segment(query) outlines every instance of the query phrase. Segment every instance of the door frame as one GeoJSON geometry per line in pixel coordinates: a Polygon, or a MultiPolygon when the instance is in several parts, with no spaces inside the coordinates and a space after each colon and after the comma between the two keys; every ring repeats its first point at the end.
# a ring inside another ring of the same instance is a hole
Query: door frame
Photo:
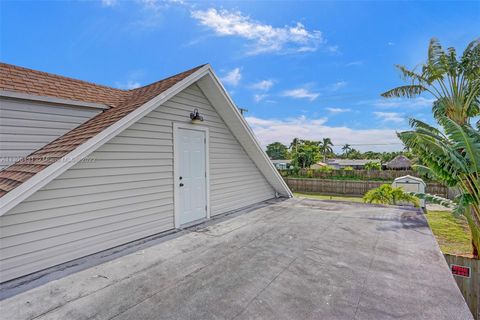
{"type": "Polygon", "coordinates": [[[173,122],[173,153],[174,161],[173,165],[174,169],[174,175],[173,179],[174,187],[174,224],[175,228],[180,228],[180,206],[179,201],[180,197],[179,192],[180,192],[178,183],[179,179],[179,175],[178,142],[179,129],[193,130],[198,131],[203,131],[205,134],[205,163],[206,177],[205,182],[206,205],[207,207],[205,220],[210,218],[210,181],[209,158],[209,131],[208,127],[203,126],[195,124],[173,122]]]}

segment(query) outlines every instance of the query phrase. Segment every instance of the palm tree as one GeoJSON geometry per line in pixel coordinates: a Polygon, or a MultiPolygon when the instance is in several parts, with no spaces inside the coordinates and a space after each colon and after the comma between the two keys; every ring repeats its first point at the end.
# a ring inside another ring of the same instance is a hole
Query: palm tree
{"type": "Polygon", "coordinates": [[[452,201],[436,196],[425,194],[415,194],[419,197],[432,202],[454,207],[454,213],[465,215],[472,235],[473,256],[478,258],[478,250],[480,246],[480,120],[474,128],[471,123],[471,118],[480,115],[480,40],[475,40],[468,45],[461,58],[457,61],[455,49],[449,47],[446,53],[437,40],[432,38],[429,46],[427,63],[423,64],[421,73],[408,70],[402,66],[398,66],[404,77],[410,81],[408,85],[395,88],[382,94],[385,97],[415,97],[424,92],[430,93],[435,99],[432,109],[433,114],[440,128],[436,128],[416,119],[410,119],[412,130],[399,133],[398,136],[409,150],[419,158],[424,165],[414,165],[413,167],[435,179],[461,191],[460,195],[452,201]]]}
{"type": "Polygon", "coordinates": [[[327,155],[333,153],[333,149],[332,148],[333,144],[330,138],[322,138],[324,139],[320,142],[319,143],[319,147],[320,151],[323,156],[323,161],[325,164],[327,155]]]}
{"type": "Polygon", "coordinates": [[[292,151],[295,150],[295,152],[298,152],[298,146],[301,142],[302,141],[298,138],[294,138],[291,143],[290,146],[290,148],[292,151]]]}
{"type": "Polygon", "coordinates": [[[345,156],[348,156],[348,153],[352,150],[350,145],[349,144],[345,144],[342,148],[342,152],[343,151],[345,156]]]}
{"type": "Polygon", "coordinates": [[[398,137],[423,161],[424,165],[414,165],[413,167],[431,177],[452,187],[458,188],[461,192],[453,201],[426,194],[416,195],[428,201],[454,207],[454,213],[463,214],[466,218],[472,234],[473,255],[477,258],[480,245],[480,131],[467,124],[461,125],[446,116],[436,116],[442,129],[440,130],[413,118],[410,122],[413,130],[399,133],[398,137]]]}
{"type": "Polygon", "coordinates": [[[428,50],[428,58],[426,63],[422,67],[419,73],[414,70],[409,70],[405,67],[400,65],[395,65],[401,72],[405,81],[409,81],[408,85],[400,86],[383,93],[382,97],[405,97],[409,98],[416,97],[425,92],[431,94],[435,99],[432,110],[435,117],[440,116],[446,116],[461,125],[465,124],[471,118],[480,115],[479,99],[480,87],[480,39],[476,39],[469,44],[465,50],[461,58],[457,60],[456,52],[454,48],[449,48],[445,52],[438,40],[434,38],[430,42],[428,50]]]}

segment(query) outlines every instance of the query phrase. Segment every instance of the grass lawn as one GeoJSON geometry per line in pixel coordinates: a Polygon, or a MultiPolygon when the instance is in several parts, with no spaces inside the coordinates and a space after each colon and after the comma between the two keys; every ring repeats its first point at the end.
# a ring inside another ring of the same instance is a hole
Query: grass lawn
{"type": "Polygon", "coordinates": [[[449,211],[428,211],[426,217],[431,228],[443,253],[456,254],[471,254],[472,250],[470,233],[468,225],[463,217],[454,217],[449,211]]]}
{"type": "MultiPolygon", "coordinates": [[[[453,254],[468,255],[472,252],[470,231],[467,223],[463,217],[454,217],[450,211],[428,211],[426,217],[432,231],[435,236],[440,247],[443,253],[453,254]]],[[[358,197],[338,196],[332,196],[315,193],[294,193],[295,197],[304,198],[308,198],[324,200],[332,200],[352,202],[363,202],[362,198],[358,197]]]]}
{"type": "Polygon", "coordinates": [[[316,193],[294,193],[295,198],[296,197],[303,198],[308,198],[324,200],[335,200],[339,201],[356,202],[363,202],[363,201],[361,197],[343,196],[336,196],[324,195],[316,193]]]}

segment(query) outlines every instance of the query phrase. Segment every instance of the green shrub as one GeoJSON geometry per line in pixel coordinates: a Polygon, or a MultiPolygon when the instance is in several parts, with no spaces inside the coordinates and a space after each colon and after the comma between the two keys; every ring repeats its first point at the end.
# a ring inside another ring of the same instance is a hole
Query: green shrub
{"type": "Polygon", "coordinates": [[[314,170],[312,169],[307,169],[306,172],[306,177],[309,178],[313,178],[314,176],[314,170]]]}
{"type": "Polygon", "coordinates": [[[406,192],[400,187],[393,187],[388,184],[384,184],[379,187],[371,190],[366,193],[363,198],[364,202],[368,203],[385,204],[395,205],[406,202],[412,204],[418,208],[420,203],[418,198],[406,192]]]}
{"type": "Polygon", "coordinates": [[[300,170],[301,169],[297,166],[294,166],[290,167],[290,175],[295,176],[299,176],[300,170]]]}
{"type": "Polygon", "coordinates": [[[367,162],[364,166],[365,169],[368,170],[381,170],[381,164],[377,162],[374,162],[370,161],[372,162],[367,162]]]}
{"type": "Polygon", "coordinates": [[[325,166],[321,167],[320,169],[317,169],[321,172],[331,172],[335,169],[333,167],[329,166],[325,166]]]}

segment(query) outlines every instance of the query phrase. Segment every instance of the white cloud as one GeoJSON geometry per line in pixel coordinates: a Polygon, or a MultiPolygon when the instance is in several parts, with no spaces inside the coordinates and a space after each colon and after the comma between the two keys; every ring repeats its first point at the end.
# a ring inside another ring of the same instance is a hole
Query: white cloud
{"type": "Polygon", "coordinates": [[[345,67],[358,66],[365,64],[363,63],[365,62],[359,60],[357,61],[353,61],[345,64],[345,67]]]}
{"type": "Polygon", "coordinates": [[[270,143],[278,141],[288,145],[295,137],[302,139],[319,140],[325,137],[330,137],[336,146],[340,146],[346,144],[355,144],[364,146],[355,146],[355,148],[364,151],[370,150],[377,151],[401,150],[402,146],[393,129],[356,129],[345,127],[336,127],[326,125],[327,118],[310,119],[304,116],[282,120],[278,119],[264,119],[250,116],[246,118],[259,140],[264,147],[270,143]]]}
{"type": "Polygon", "coordinates": [[[254,97],[254,101],[257,103],[261,102],[263,100],[268,97],[268,94],[255,94],[254,97]]]}
{"type": "Polygon", "coordinates": [[[274,82],[271,80],[263,80],[256,83],[255,83],[251,86],[253,89],[267,91],[273,86],[274,82]]]}
{"type": "Polygon", "coordinates": [[[223,77],[221,79],[222,82],[229,85],[233,86],[237,86],[239,83],[242,77],[240,68],[237,67],[230,71],[223,77]]]}
{"type": "Polygon", "coordinates": [[[338,82],[337,82],[329,86],[329,89],[332,91],[336,91],[347,86],[348,82],[344,81],[340,81],[338,82]]]}
{"type": "Polygon", "coordinates": [[[415,98],[386,98],[380,99],[373,101],[373,105],[377,107],[384,108],[398,108],[421,107],[431,107],[435,99],[429,99],[422,97],[417,97],[415,98]]]}
{"type": "Polygon", "coordinates": [[[337,53],[339,51],[339,47],[336,45],[332,45],[327,47],[327,51],[331,53],[337,53]]]}
{"type": "Polygon", "coordinates": [[[141,4],[142,4],[147,8],[155,9],[158,8],[159,2],[160,1],[154,0],[139,0],[141,4]]]}
{"type": "Polygon", "coordinates": [[[162,9],[166,9],[170,7],[170,5],[178,4],[179,5],[184,5],[185,3],[184,1],[180,0],[136,0],[138,1],[143,5],[144,9],[151,10],[157,12],[162,9]]]}
{"type": "Polygon", "coordinates": [[[393,42],[388,42],[388,44],[387,42],[388,46],[393,46],[396,44],[393,42]]]}
{"type": "Polygon", "coordinates": [[[116,0],[101,0],[101,2],[102,6],[107,7],[112,7],[116,5],[117,5],[118,1],[116,0]]]}
{"type": "Polygon", "coordinates": [[[248,16],[243,15],[240,11],[217,10],[213,8],[205,10],[197,10],[191,12],[192,17],[198,20],[201,24],[210,28],[217,34],[221,36],[234,36],[246,39],[250,42],[251,46],[250,54],[257,54],[269,52],[280,52],[284,53],[316,51],[320,45],[326,42],[323,38],[321,32],[317,30],[307,30],[303,24],[297,22],[294,26],[275,27],[271,25],[265,24],[255,21],[248,16]]]}
{"type": "Polygon", "coordinates": [[[352,109],[344,108],[336,108],[328,107],[330,108],[326,108],[326,110],[333,114],[337,114],[341,113],[350,112],[351,110],[352,109]]]}
{"type": "Polygon", "coordinates": [[[120,89],[124,89],[129,90],[141,87],[141,85],[139,82],[130,80],[125,83],[117,82],[114,84],[120,89]]]}
{"type": "Polygon", "coordinates": [[[374,112],[374,115],[379,119],[386,122],[394,122],[399,123],[404,122],[406,118],[405,118],[403,114],[394,112],[374,112]]]}
{"type": "Polygon", "coordinates": [[[304,88],[297,88],[299,89],[295,89],[284,91],[282,95],[288,97],[290,97],[298,99],[307,99],[311,101],[313,101],[319,97],[320,93],[312,92],[304,88]]]}

